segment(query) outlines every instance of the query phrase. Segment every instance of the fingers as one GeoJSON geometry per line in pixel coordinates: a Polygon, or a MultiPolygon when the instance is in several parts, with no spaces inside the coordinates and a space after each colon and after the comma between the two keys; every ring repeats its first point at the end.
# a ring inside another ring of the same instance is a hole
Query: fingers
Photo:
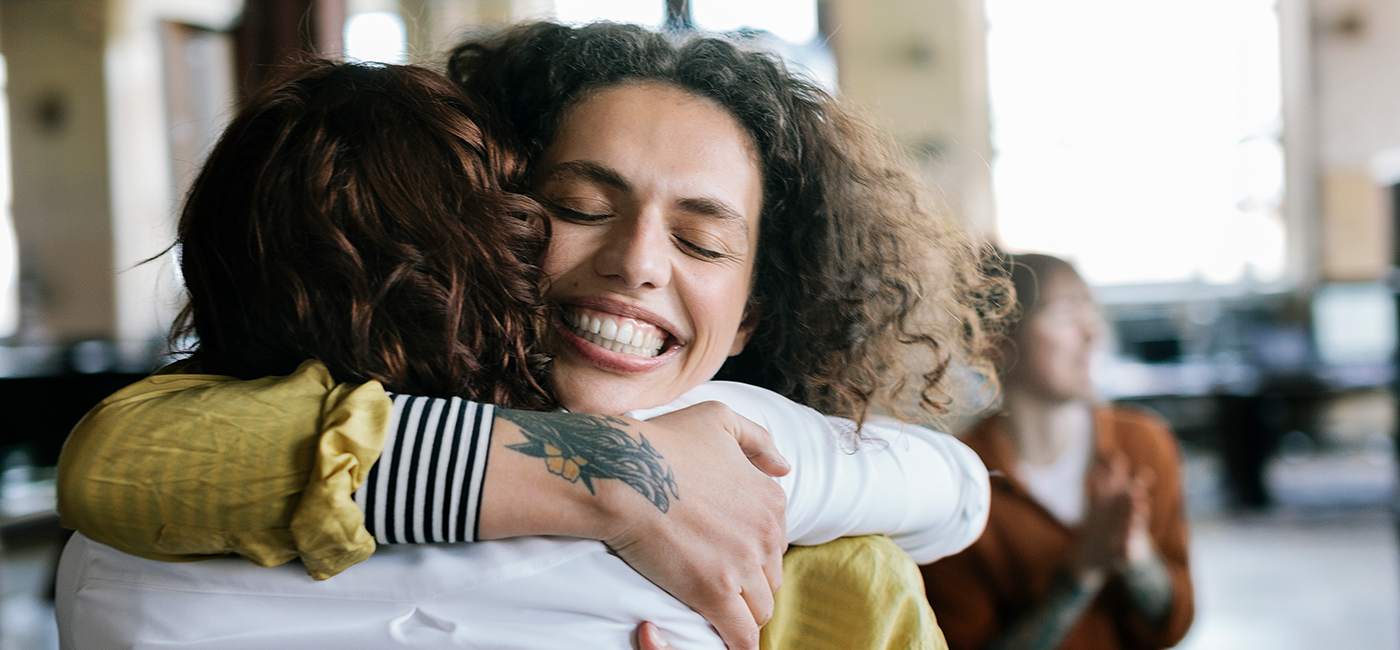
{"type": "Polygon", "coordinates": [[[1119,497],[1129,491],[1132,481],[1129,463],[1122,454],[1116,454],[1108,458],[1097,462],[1092,472],[1091,481],[1094,489],[1093,496],[1095,501],[1106,501],[1119,497]]]}
{"type": "Polygon", "coordinates": [[[772,617],[775,605],[774,593],[770,588],[767,579],[757,581],[752,585],[744,589],[742,593],[744,599],[756,624],[760,627],[768,622],[772,617]]]}
{"type": "MultiPolygon", "coordinates": [[[[773,592],[782,582],[782,554],[786,547],[785,492],[770,476],[790,471],[767,431],[717,402],[706,402],[654,418],[644,424],[658,429],[646,437],[671,463],[685,499],[677,499],[661,517],[654,508],[644,509],[644,517],[627,516],[602,539],[629,565],[705,617],[731,650],[758,650],[759,626],[773,616],[773,592]]],[[[638,644],[647,644],[648,629],[638,628],[638,644]]]]}
{"type": "Polygon", "coordinates": [[[1151,466],[1143,466],[1138,469],[1136,473],[1136,478],[1144,483],[1148,488],[1155,484],[1157,477],[1156,471],[1151,466]]]}
{"type": "Polygon", "coordinates": [[[776,554],[769,555],[763,564],[763,571],[770,594],[781,588],[783,582],[782,559],[783,553],[786,549],[786,544],[783,544],[782,550],[776,554]]]}
{"type": "Polygon", "coordinates": [[[651,418],[649,422],[670,426],[678,426],[692,430],[716,432],[721,429],[733,437],[746,457],[754,467],[771,477],[784,476],[791,470],[790,465],[778,450],[767,430],[733,411],[721,403],[711,401],[698,404],[667,414],[651,418]]]}
{"type": "Polygon", "coordinates": [[[665,639],[658,628],[652,622],[644,622],[637,628],[637,642],[638,650],[667,650],[673,648],[665,639]]]}
{"type": "MultiPolygon", "coordinates": [[[[696,611],[714,626],[717,632],[729,650],[759,650],[759,626],[752,610],[747,604],[747,600],[730,599],[723,611],[717,612],[696,611]]],[[[770,617],[772,606],[770,593],[768,611],[770,617]]],[[[763,620],[768,621],[766,616],[763,620]]]]}
{"type": "Polygon", "coordinates": [[[1141,468],[1134,477],[1129,490],[1131,501],[1130,528],[1145,531],[1148,527],[1150,522],[1151,498],[1150,488],[1157,478],[1151,468],[1141,468]]]}
{"type": "Polygon", "coordinates": [[[774,477],[786,475],[792,467],[778,450],[767,430],[740,415],[734,414],[735,422],[731,430],[742,451],[755,467],[766,474],[774,477]]]}

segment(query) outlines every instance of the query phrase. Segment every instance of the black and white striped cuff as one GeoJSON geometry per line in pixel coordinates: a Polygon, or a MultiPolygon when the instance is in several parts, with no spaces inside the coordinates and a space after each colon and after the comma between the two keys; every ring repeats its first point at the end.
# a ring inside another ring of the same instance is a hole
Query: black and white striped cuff
{"type": "Polygon", "coordinates": [[[450,542],[476,541],[482,489],[494,419],[494,406],[454,398],[446,399],[392,394],[393,410],[382,454],[353,498],[364,512],[366,527],[379,544],[450,542]]]}

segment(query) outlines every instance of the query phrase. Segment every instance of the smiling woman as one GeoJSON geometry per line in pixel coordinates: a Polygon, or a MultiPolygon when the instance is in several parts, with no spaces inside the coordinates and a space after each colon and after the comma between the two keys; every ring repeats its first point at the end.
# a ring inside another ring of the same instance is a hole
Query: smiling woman
{"type": "Polygon", "coordinates": [[[718,105],[667,85],[638,84],[606,89],[570,110],[539,167],[536,193],[553,211],[552,238],[543,265],[551,281],[547,295],[561,316],[579,322],[588,317],[588,329],[558,321],[563,343],[552,369],[561,400],[577,411],[609,413],[660,405],[714,375],[728,356],[741,352],[753,326],[744,319],[753,274],[762,202],[761,178],[749,139],[735,120],[718,105]],[[656,354],[637,354],[631,349],[633,340],[656,340],[656,354]]]}
{"type": "MultiPolygon", "coordinates": [[[[758,385],[824,412],[863,421],[872,408],[927,420],[948,409],[959,386],[947,369],[963,364],[995,377],[983,359],[986,336],[1005,311],[1003,283],[982,274],[983,249],[937,212],[892,141],[823,91],[792,74],[770,54],[744,51],[723,40],[700,38],[678,43],[635,26],[600,23],[578,28],[539,22],[458,46],[448,63],[449,73],[467,92],[493,108],[507,132],[525,150],[535,195],[552,207],[558,238],[587,229],[594,262],[586,271],[565,244],[552,245],[545,264],[555,284],[549,298],[569,311],[589,308],[662,327],[675,357],[652,378],[672,389],[719,367],[716,377],[758,385]],[[662,291],[642,283],[624,291],[620,263],[655,265],[663,251],[669,261],[662,291]],[[715,229],[714,210],[694,210],[697,201],[742,216],[748,232],[715,229]],[[566,275],[551,257],[561,252],[574,262],[566,275]],[[611,215],[600,226],[588,226],[590,216],[611,215]],[[637,313],[620,312],[643,304],[660,306],[637,313]],[[628,245],[601,244],[624,233],[628,245]],[[607,305],[585,304],[598,295],[607,305]]],[[[584,339],[560,334],[573,342],[556,362],[560,371],[585,373],[602,384],[627,382],[617,355],[580,352],[584,339]]]]}

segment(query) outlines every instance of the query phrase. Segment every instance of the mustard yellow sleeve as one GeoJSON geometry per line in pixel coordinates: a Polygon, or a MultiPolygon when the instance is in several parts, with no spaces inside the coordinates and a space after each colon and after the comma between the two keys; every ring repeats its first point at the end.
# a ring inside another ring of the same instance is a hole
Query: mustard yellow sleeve
{"type": "Polygon", "coordinates": [[[838,650],[857,648],[872,650],[947,650],[947,645],[927,600],[919,568],[905,551],[885,536],[846,537],[815,546],[791,547],[783,559],[783,586],[775,595],[775,608],[771,621],[761,629],[760,650],[838,650]]]}
{"type": "Polygon", "coordinates": [[[156,374],[119,391],[92,409],[71,433],[59,460],[58,497],[62,524],[124,552],[156,560],[184,561],[235,553],[265,567],[301,558],[311,576],[323,580],[369,557],[376,546],[352,497],[381,453],[393,405],[378,382],[337,385],[322,363],[308,360],[289,376],[243,381],[224,376],[200,374],[156,374]]]}

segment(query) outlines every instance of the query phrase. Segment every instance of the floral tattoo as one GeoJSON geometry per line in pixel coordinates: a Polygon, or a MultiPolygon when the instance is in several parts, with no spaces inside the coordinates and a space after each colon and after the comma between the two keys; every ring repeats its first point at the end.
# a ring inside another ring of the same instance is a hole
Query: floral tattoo
{"type": "Polygon", "coordinates": [[[642,435],[639,443],[623,430],[628,426],[625,420],[609,416],[577,415],[563,419],[559,415],[509,409],[497,409],[497,415],[517,425],[528,442],[506,445],[510,449],[532,457],[544,458],[549,471],[571,482],[581,482],[595,495],[593,479],[617,479],[630,486],[650,501],[663,513],[668,511],[671,498],[680,499],[672,469],[642,435]]]}

